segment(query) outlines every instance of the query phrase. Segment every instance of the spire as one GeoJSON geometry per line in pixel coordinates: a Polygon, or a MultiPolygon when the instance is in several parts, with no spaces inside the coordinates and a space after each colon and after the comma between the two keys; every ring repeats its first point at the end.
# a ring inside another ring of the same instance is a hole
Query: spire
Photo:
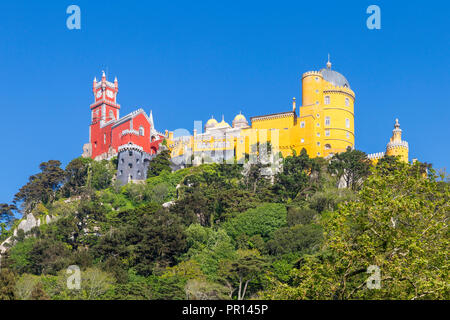
{"type": "Polygon", "coordinates": [[[398,118],[396,118],[395,121],[394,128],[392,132],[393,132],[393,137],[392,135],[391,141],[395,141],[397,142],[402,141],[402,129],[401,131],[400,126],[398,118]]]}
{"type": "Polygon", "coordinates": [[[332,63],[331,65],[330,58],[330,54],[328,54],[328,61],[326,65],[327,67],[327,69],[331,69],[332,63]]]}
{"type": "Polygon", "coordinates": [[[103,69],[102,71],[102,80],[105,79],[106,79],[105,71],[103,69]]]}
{"type": "Polygon", "coordinates": [[[97,80],[95,76],[93,82],[96,83],[97,81],[97,80]]]}
{"type": "Polygon", "coordinates": [[[152,112],[152,110],[150,110],[149,121],[150,119],[151,128],[154,129],[154,122],[152,112]]]}

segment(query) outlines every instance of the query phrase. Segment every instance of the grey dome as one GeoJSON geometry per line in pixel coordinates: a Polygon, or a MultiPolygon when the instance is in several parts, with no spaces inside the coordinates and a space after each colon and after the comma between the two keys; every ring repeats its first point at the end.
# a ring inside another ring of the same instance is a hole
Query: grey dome
{"type": "Polygon", "coordinates": [[[320,70],[320,72],[325,80],[331,83],[335,86],[347,87],[350,88],[349,82],[347,80],[343,75],[337,72],[330,69],[325,69],[320,70]]]}

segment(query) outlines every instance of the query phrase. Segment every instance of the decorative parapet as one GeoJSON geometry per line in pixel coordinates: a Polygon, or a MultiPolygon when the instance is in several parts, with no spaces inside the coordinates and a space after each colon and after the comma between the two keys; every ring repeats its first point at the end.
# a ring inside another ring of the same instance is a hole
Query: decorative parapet
{"type": "Polygon", "coordinates": [[[303,73],[302,78],[303,79],[305,77],[315,75],[313,76],[318,76],[322,78],[323,78],[323,75],[318,71],[310,71],[303,73]]]}
{"type": "Polygon", "coordinates": [[[121,135],[124,136],[129,134],[130,135],[134,135],[138,136],[140,135],[138,131],[133,129],[126,129],[122,131],[121,135]]]}
{"type": "Polygon", "coordinates": [[[407,141],[401,141],[399,142],[389,142],[387,145],[387,149],[398,148],[404,148],[409,149],[409,146],[407,141]]]}
{"type": "Polygon", "coordinates": [[[370,154],[367,155],[368,159],[373,160],[375,160],[383,158],[385,154],[385,152],[379,152],[370,154]]]}
{"type": "Polygon", "coordinates": [[[135,150],[141,152],[143,152],[143,147],[137,145],[132,143],[127,143],[129,144],[122,145],[118,147],[118,151],[119,153],[123,151],[135,150]]]}

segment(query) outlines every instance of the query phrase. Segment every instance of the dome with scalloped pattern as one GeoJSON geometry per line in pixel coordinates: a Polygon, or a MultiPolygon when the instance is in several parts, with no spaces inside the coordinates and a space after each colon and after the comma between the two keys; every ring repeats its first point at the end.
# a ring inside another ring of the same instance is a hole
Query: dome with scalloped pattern
{"type": "Polygon", "coordinates": [[[217,120],[212,117],[210,117],[212,118],[208,120],[205,126],[206,129],[210,129],[216,127],[218,124],[217,120]]]}
{"type": "Polygon", "coordinates": [[[248,126],[248,122],[245,117],[245,116],[240,113],[233,119],[232,125],[234,128],[237,127],[246,127],[248,126]]]}

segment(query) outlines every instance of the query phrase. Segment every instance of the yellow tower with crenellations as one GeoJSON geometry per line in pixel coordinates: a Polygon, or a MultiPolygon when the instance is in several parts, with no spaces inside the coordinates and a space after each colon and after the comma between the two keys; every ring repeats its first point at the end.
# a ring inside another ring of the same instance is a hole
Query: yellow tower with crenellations
{"type": "Polygon", "coordinates": [[[397,118],[394,126],[393,133],[393,134],[386,148],[386,155],[393,156],[399,156],[400,160],[408,163],[409,146],[407,141],[402,140],[402,130],[400,129],[400,125],[398,120],[397,118]]]}
{"type": "Polygon", "coordinates": [[[395,156],[399,157],[400,161],[407,162],[409,161],[409,145],[407,141],[402,140],[402,131],[397,117],[395,121],[392,137],[391,137],[389,142],[386,147],[386,152],[381,152],[370,154],[368,154],[368,158],[374,163],[377,163],[380,159],[386,155],[391,156],[395,156]]]}

